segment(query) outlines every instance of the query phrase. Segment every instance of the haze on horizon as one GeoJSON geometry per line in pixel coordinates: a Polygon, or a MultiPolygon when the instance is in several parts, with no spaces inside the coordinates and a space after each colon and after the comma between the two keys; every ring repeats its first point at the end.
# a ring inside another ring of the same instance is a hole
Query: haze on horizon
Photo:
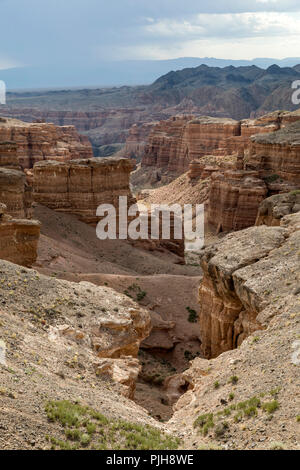
{"type": "MultiPolygon", "coordinates": [[[[282,59],[288,57],[300,57],[300,2],[296,0],[217,0],[211,3],[201,0],[151,0],[110,0],[63,0],[0,0],[1,23],[0,36],[0,72],[8,82],[12,76],[11,85],[24,81],[24,86],[37,86],[39,82],[57,86],[59,81],[75,85],[71,78],[78,74],[78,85],[86,81],[89,73],[91,78],[90,84],[116,81],[115,75],[120,73],[120,63],[126,61],[165,60],[179,58],[194,58],[213,57],[218,59],[249,60],[256,58],[267,58],[282,59]],[[117,64],[105,70],[104,64],[117,64]],[[9,70],[14,70],[14,74],[8,74],[9,70]],[[44,75],[48,70],[48,78],[44,75]]],[[[178,68],[185,67],[179,61],[178,68]]]]}

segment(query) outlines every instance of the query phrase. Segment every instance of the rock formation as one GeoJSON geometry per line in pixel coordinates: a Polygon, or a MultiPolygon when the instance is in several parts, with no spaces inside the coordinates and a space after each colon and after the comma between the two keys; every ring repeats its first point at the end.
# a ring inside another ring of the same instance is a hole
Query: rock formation
{"type": "MultiPolygon", "coordinates": [[[[177,116],[158,123],[153,129],[149,136],[142,162],[143,167],[154,167],[158,169],[165,169],[171,172],[180,173],[187,171],[191,163],[195,164],[198,159],[206,155],[214,155],[223,156],[235,154],[242,155],[252,145],[250,138],[257,134],[269,134],[299,120],[300,116],[299,112],[292,113],[277,111],[255,119],[247,119],[240,121],[235,121],[231,119],[219,118],[187,116],[177,116]]],[[[251,148],[254,153],[255,149],[251,148]]]]}
{"type": "Polygon", "coordinates": [[[201,257],[201,265],[204,273],[204,277],[200,287],[200,326],[203,352],[206,357],[214,357],[241,344],[245,338],[257,330],[261,329],[276,312],[275,299],[285,295],[298,285],[299,249],[300,243],[299,218],[300,212],[282,220],[281,227],[268,227],[264,226],[254,227],[229,235],[213,246],[205,249],[201,257]]]}
{"type": "Polygon", "coordinates": [[[119,359],[112,359],[110,358],[100,359],[94,364],[96,375],[101,376],[106,376],[110,377],[112,381],[120,385],[120,393],[124,396],[130,399],[134,399],[134,396],[136,388],[136,382],[138,378],[139,374],[141,370],[141,366],[137,358],[123,356],[119,359]]]}
{"type": "Polygon", "coordinates": [[[228,232],[232,230],[239,230],[254,225],[256,220],[258,208],[260,204],[267,195],[268,191],[265,182],[259,178],[259,173],[255,171],[234,170],[212,173],[210,189],[208,221],[210,225],[216,228],[216,232],[228,232]]]}
{"type": "Polygon", "coordinates": [[[64,162],[77,158],[89,158],[93,156],[92,149],[87,137],[80,136],[73,126],[66,126],[60,127],[53,124],[39,123],[27,123],[13,119],[1,118],[0,121],[0,152],[0,166],[16,167],[21,165],[22,169],[32,168],[35,163],[49,159],[64,162]],[[13,156],[17,158],[13,162],[13,156]]]}
{"type": "Polygon", "coordinates": [[[284,216],[295,213],[300,212],[300,191],[293,191],[286,194],[278,194],[264,200],[259,207],[258,212],[256,223],[257,226],[261,225],[274,226],[280,226],[281,220],[284,216]]]}
{"type": "Polygon", "coordinates": [[[97,208],[101,204],[113,204],[115,208],[118,208],[119,200],[119,196],[127,196],[129,205],[134,202],[130,191],[129,182],[130,173],[133,167],[132,161],[125,159],[87,159],[85,160],[74,160],[70,162],[64,162],[46,161],[38,163],[34,166],[34,176],[33,180],[34,194],[34,200],[48,207],[57,211],[75,214],[84,222],[95,225],[100,219],[96,215],[97,208]]]}
{"type": "MultiPolygon", "coordinates": [[[[284,123],[281,129],[274,132],[261,133],[251,137],[249,141],[249,147],[245,154],[238,157],[235,170],[216,172],[211,176],[211,185],[210,189],[208,222],[217,232],[224,231],[238,230],[254,225],[260,203],[267,197],[273,194],[283,193],[298,189],[300,184],[300,121],[289,124],[290,113],[280,113],[280,123],[284,123]]],[[[270,128],[269,122],[278,114],[261,117],[261,122],[266,124],[266,129],[270,128]]],[[[191,170],[194,174],[201,171],[201,164],[197,171],[197,164],[193,163],[191,170]]],[[[290,120],[298,118],[299,114],[293,114],[290,120]]]]}
{"type": "MultiPolygon", "coordinates": [[[[224,146],[224,140],[240,134],[240,123],[230,119],[221,119],[206,117],[193,118],[193,116],[177,116],[166,121],[161,121],[153,130],[149,137],[149,142],[146,147],[142,162],[143,167],[153,166],[158,168],[162,168],[179,173],[182,173],[188,170],[189,163],[195,159],[208,154],[212,154],[214,150],[219,149],[220,145],[224,146]]],[[[225,154],[232,153],[227,151],[225,154]]]]}
{"type": "Polygon", "coordinates": [[[262,178],[270,178],[274,181],[281,179],[295,186],[299,185],[300,177],[300,122],[299,121],[286,126],[279,131],[251,137],[249,156],[246,161],[247,168],[252,168],[258,170],[262,178]]]}
{"type": "Polygon", "coordinates": [[[155,122],[149,122],[138,124],[134,124],[129,130],[129,134],[126,140],[124,147],[118,154],[126,158],[134,158],[138,161],[140,161],[145,152],[145,148],[147,144],[148,137],[152,129],[159,123],[155,122]]]}
{"type": "Polygon", "coordinates": [[[0,206],[0,258],[23,266],[32,266],[37,258],[37,250],[40,231],[40,226],[39,222],[30,220],[15,219],[6,214],[6,206],[1,203],[0,206]]]}
{"type": "Polygon", "coordinates": [[[0,202],[5,204],[7,207],[7,213],[15,218],[31,218],[32,214],[32,192],[31,188],[27,183],[25,174],[21,171],[4,168],[0,168],[0,202]]]}

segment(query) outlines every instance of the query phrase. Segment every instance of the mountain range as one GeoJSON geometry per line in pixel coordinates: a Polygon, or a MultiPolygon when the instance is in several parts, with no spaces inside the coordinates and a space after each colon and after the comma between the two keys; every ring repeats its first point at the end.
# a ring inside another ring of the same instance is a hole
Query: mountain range
{"type": "Polygon", "coordinates": [[[164,60],[135,60],[113,61],[103,61],[97,66],[83,66],[79,64],[66,67],[60,67],[50,64],[46,67],[32,66],[0,70],[0,79],[5,81],[8,89],[47,88],[99,86],[142,85],[150,84],[158,78],[170,71],[174,71],[206,65],[212,67],[224,67],[233,66],[237,67],[254,65],[265,69],[274,64],[283,67],[292,67],[300,63],[300,58],[287,58],[283,59],[263,58],[258,58],[251,60],[234,60],[226,59],[185,57],[183,58],[164,60]]]}

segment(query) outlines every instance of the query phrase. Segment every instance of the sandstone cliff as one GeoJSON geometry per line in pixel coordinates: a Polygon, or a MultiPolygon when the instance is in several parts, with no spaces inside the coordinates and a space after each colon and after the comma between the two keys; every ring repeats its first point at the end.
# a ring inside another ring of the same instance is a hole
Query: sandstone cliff
{"type": "Polygon", "coordinates": [[[280,226],[281,220],[284,216],[295,213],[300,212],[300,191],[293,191],[286,194],[278,194],[264,200],[259,207],[258,212],[256,223],[257,226],[261,225],[274,226],[280,226]]]}
{"type": "Polygon", "coordinates": [[[8,214],[16,218],[31,218],[32,214],[32,194],[31,187],[27,183],[25,174],[20,171],[4,168],[0,168],[0,202],[6,205],[8,214]]]}
{"type": "Polygon", "coordinates": [[[37,251],[40,232],[40,222],[29,220],[15,219],[6,214],[6,207],[4,204],[0,204],[0,258],[24,266],[32,266],[35,262],[37,258],[37,251]]]}
{"type": "MultiPolygon", "coordinates": [[[[214,357],[225,351],[239,346],[246,337],[254,331],[263,327],[267,320],[276,313],[276,306],[272,305],[275,298],[285,295],[297,286],[298,280],[299,255],[298,251],[300,232],[292,226],[291,231],[282,223],[282,227],[254,227],[229,235],[212,247],[205,249],[201,259],[201,263],[204,273],[204,278],[200,288],[200,324],[203,353],[209,357],[214,357]]],[[[299,213],[287,222],[296,221],[299,225],[299,213]]]]}
{"type": "Polygon", "coordinates": [[[134,201],[129,186],[129,179],[133,166],[132,162],[127,159],[88,159],[86,160],[74,160],[70,162],[60,162],[48,161],[37,163],[34,167],[33,188],[34,186],[34,200],[48,207],[57,211],[75,214],[84,222],[95,225],[99,220],[96,214],[97,209],[100,204],[113,204],[115,208],[118,208],[119,200],[119,196],[127,196],[129,205],[134,201]]]}
{"type": "MultiPolygon", "coordinates": [[[[196,158],[212,153],[222,145],[226,139],[240,134],[240,123],[230,119],[222,119],[206,117],[193,118],[193,116],[178,116],[165,121],[161,121],[153,130],[149,137],[149,142],[146,147],[142,162],[143,167],[153,166],[158,168],[162,168],[179,173],[182,173],[188,170],[190,162],[196,158]]],[[[230,153],[228,151],[224,154],[230,153]]]]}
{"type": "Polygon", "coordinates": [[[205,155],[217,155],[222,156],[234,154],[242,155],[252,145],[250,138],[257,134],[269,134],[299,120],[300,116],[299,112],[291,113],[287,112],[277,111],[255,119],[247,119],[240,121],[235,121],[231,119],[219,118],[187,116],[177,116],[157,124],[149,135],[148,141],[142,161],[142,167],[154,167],[180,173],[187,171],[191,162],[200,158],[205,155]]]}
{"type": "Polygon", "coordinates": [[[300,145],[299,141],[300,135],[300,121],[286,126],[277,132],[254,136],[251,139],[249,156],[246,161],[247,168],[254,168],[259,171],[261,177],[270,178],[274,181],[281,179],[295,186],[299,185],[300,177],[300,145]]]}
{"type": "Polygon", "coordinates": [[[0,166],[21,166],[22,169],[31,168],[37,162],[50,159],[64,162],[76,158],[89,158],[93,156],[91,145],[87,138],[79,135],[73,126],[64,126],[60,127],[53,124],[39,123],[27,123],[13,119],[4,118],[0,118],[0,142],[3,142],[0,146],[0,166]],[[14,155],[16,159],[14,163],[13,159],[14,155]]]}
{"type": "Polygon", "coordinates": [[[229,235],[222,241],[205,252],[203,258],[204,279],[200,288],[200,303],[201,307],[200,322],[204,351],[209,358],[219,355],[216,359],[207,360],[198,358],[191,363],[190,369],[166,383],[170,396],[179,396],[183,388],[188,389],[174,406],[175,413],[170,423],[171,430],[184,425],[186,445],[201,449],[299,449],[297,423],[299,350],[299,272],[300,212],[282,218],[281,227],[255,227],[229,235]],[[233,351],[228,350],[240,346],[233,351]]]}
{"type": "Polygon", "coordinates": [[[254,171],[234,170],[212,173],[210,188],[208,221],[210,225],[216,228],[216,232],[228,232],[232,230],[239,230],[254,225],[256,220],[258,208],[260,204],[267,195],[268,191],[267,187],[264,181],[259,178],[259,173],[254,171]]]}

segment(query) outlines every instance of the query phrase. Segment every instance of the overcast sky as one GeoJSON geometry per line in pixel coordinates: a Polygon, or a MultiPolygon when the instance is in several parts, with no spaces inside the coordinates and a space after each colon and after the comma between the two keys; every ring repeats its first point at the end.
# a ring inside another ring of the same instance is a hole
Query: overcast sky
{"type": "Polygon", "coordinates": [[[169,0],[0,0],[0,69],[16,66],[39,66],[49,64],[66,65],[80,62],[83,66],[99,64],[103,59],[164,59],[182,57],[211,57],[231,59],[251,59],[257,57],[266,57],[279,58],[300,56],[300,0],[294,0],[169,0]]]}

